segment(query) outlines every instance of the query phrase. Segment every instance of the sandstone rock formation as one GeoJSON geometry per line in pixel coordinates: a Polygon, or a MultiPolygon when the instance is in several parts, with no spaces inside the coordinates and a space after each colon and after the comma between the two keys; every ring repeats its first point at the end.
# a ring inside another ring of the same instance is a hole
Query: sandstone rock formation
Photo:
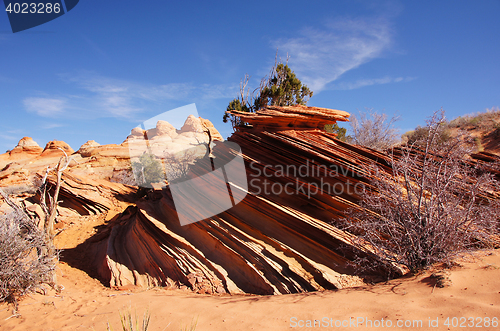
{"type": "Polygon", "coordinates": [[[165,121],[161,120],[157,121],[156,130],[157,135],[162,136],[168,136],[172,138],[172,139],[176,137],[177,133],[175,127],[169,123],[165,121]]]}
{"type": "Polygon", "coordinates": [[[42,157],[47,156],[51,156],[64,155],[63,151],[67,154],[69,155],[73,153],[74,153],[74,151],[68,144],[63,141],[60,141],[54,140],[47,143],[41,155],[42,157]]]}
{"type": "MultiPolygon", "coordinates": [[[[231,111],[232,114],[239,117],[243,122],[249,123],[254,130],[259,131],[302,130],[319,129],[323,129],[326,124],[330,124],[339,121],[348,121],[350,114],[344,111],[315,107],[309,107],[297,105],[295,106],[268,106],[253,113],[237,111],[235,110],[231,111]]],[[[250,130],[247,126],[246,131],[250,130]]]]}
{"type": "Polygon", "coordinates": [[[89,140],[81,146],[77,152],[78,153],[83,157],[87,157],[91,156],[92,151],[97,147],[101,145],[100,144],[93,140],[89,140]]]}
{"type": "MultiPolygon", "coordinates": [[[[367,266],[380,259],[371,247],[354,242],[355,234],[341,230],[339,223],[346,208],[360,208],[358,204],[363,193],[372,188],[370,183],[374,175],[369,166],[375,165],[387,173],[391,170],[388,156],[377,151],[345,143],[323,130],[324,125],[349,119],[349,114],[342,111],[313,107],[272,107],[262,109],[255,114],[234,112],[245,123],[225,142],[210,122],[193,116],[188,118],[181,130],[176,130],[168,122],[160,121],[150,130],[135,128],[122,144],[101,145],[89,140],[74,155],[74,161],[64,173],[60,196],[59,215],[117,214],[110,223],[102,227],[81,249],[92,262],[92,273],[96,272],[104,283],[114,286],[137,285],[147,287],[160,285],[188,289],[200,293],[219,293],[280,294],[343,288],[383,279],[389,273],[400,276],[408,271],[401,266],[387,263],[359,276],[355,259],[361,257],[367,266]],[[166,169],[169,156],[179,161],[179,155],[194,150],[194,159],[190,161],[187,176],[160,189],[139,190],[131,176],[131,160],[147,152],[153,154],[166,169]],[[243,177],[232,177],[231,167],[238,156],[244,161],[243,177]],[[229,200],[230,206],[206,217],[205,209],[229,200]],[[203,219],[182,227],[180,218],[203,219]],[[179,201],[192,208],[179,209],[179,201]],[[213,141],[210,150],[207,128],[213,141]],[[233,145],[239,145],[241,153],[233,145]]],[[[68,153],[72,150],[64,142],[50,142],[43,151],[27,138],[23,138],[15,152],[0,155],[0,187],[8,188],[10,194],[16,195],[38,215],[41,211],[34,206],[40,199],[34,183],[45,175],[47,167],[53,167],[63,153],[57,147],[63,148],[68,153]]],[[[499,157],[483,152],[472,156],[471,162],[490,162],[499,157]]],[[[54,190],[55,175],[50,173],[47,181],[54,190]]],[[[500,177],[499,169],[490,170],[500,177]]]]}
{"type": "MultiPolygon", "coordinates": [[[[229,140],[241,146],[248,180],[248,192],[232,182],[230,186],[232,196],[243,195],[244,199],[234,207],[196,223],[181,226],[170,187],[158,191],[129,208],[111,227],[108,235],[95,246],[96,265],[103,280],[113,286],[138,285],[147,287],[156,285],[186,287],[200,293],[233,293],[278,294],[341,288],[361,284],[363,279],[355,275],[355,269],[351,262],[358,256],[365,257],[366,263],[378,259],[369,246],[361,247],[353,244],[353,235],[336,228],[335,223],[347,207],[357,207],[363,185],[369,185],[370,175],[363,166],[375,163],[382,167],[388,168],[387,157],[379,152],[343,143],[321,129],[325,124],[348,119],[348,113],[323,108],[289,107],[270,107],[252,115],[241,115],[243,120],[253,125],[235,132],[229,140]]],[[[203,184],[212,190],[212,200],[200,195],[196,205],[209,204],[229,193],[225,181],[210,180],[203,184]]],[[[213,160],[227,164],[234,156],[235,151],[227,143],[216,142],[213,160]]],[[[189,178],[201,178],[210,172],[212,161],[207,157],[197,161],[190,171],[189,178]]],[[[406,271],[398,265],[387,265],[362,277],[373,279],[390,271],[401,275],[406,271]]],[[[198,189],[194,186],[192,192],[186,192],[186,204],[189,204],[189,194],[198,189]]],[[[194,214],[200,211],[194,208],[186,212],[194,214]]]]}
{"type": "MultiPolygon", "coordinates": [[[[142,143],[147,132],[139,128],[133,128],[131,134],[132,138],[121,144],[115,144],[101,145],[93,140],[86,141],[76,153],[67,143],[60,141],[50,141],[43,150],[32,138],[26,137],[22,138],[13,150],[0,156],[0,187],[10,194],[19,195],[21,200],[37,193],[37,185],[45,175],[48,168],[52,170],[64,153],[72,156],[73,160],[63,175],[63,180],[60,196],[62,201],[58,208],[59,215],[89,215],[110,212],[115,213],[120,212],[136,199],[135,194],[138,188],[129,185],[136,185],[134,177],[131,171],[131,144],[140,140],[140,153],[144,152],[142,143]]],[[[168,138],[170,143],[178,134],[174,127],[164,121],[159,121],[154,129],[154,141],[151,145],[160,150],[163,156],[164,150],[177,151],[192,147],[191,144],[198,143],[201,136],[206,140],[207,135],[201,132],[199,137],[182,137],[171,146],[165,144],[164,138],[168,138]]],[[[49,186],[55,187],[55,178],[52,173],[48,178],[49,186]]],[[[209,120],[202,120],[222,139],[209,120]]],[[[25,203],[36,203],[39,198],[36,194],[25,203]]],[[[201,123],[201,118],[188,119],[187,123],[201,123]]]]}
{"type": "Polygon", "coordinates": [[[24,153],[36,155],[38,155],[44,150],[30,137],[23,137],[19,142],[16,147],[9,152],[10,155],[20,153],[24,153]]]}

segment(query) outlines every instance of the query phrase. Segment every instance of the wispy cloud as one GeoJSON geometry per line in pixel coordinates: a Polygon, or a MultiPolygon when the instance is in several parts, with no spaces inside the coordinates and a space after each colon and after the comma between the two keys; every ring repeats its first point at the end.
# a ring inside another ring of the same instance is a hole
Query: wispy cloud
{"type": "Polygon", "coordinates": [[[287,52],[290,56],[290,62],[293,66],[294,70],[313,91],[320,91],[325,89],[326,85],[336,80],[344,73],[382,55],[392,44],[392,34],[389,21],[384,18],[365,18],[351,19],[341,18],[327,24],[322,29],[304,28],[297,37],[275,41],[278,50],[287,52]]]}
{"type": "Polygon", "coordinates": [[[0,83],[11,83],[15,82],[15,80],[6,76],[2,75],[0,75],[0,83]]]}
{"type": "Polygon", "coordinates": [[[31,97],[30,97],[23,100],[24,105],[28,111],[37,113],[39,115],[45,117],[54,117],[59,115],[63,113],[65,109],[66,105],[66,101],[64,99],[58,98],[31,97]]]}
{"type": "Polygon", "coordinates": [[[64,124],[56,123],[48,123],[41,125],[41,128],[45,130],[48,130],[56,128],[62,127],[66,126],[64,124]]]}
{"type": "Polygon", "coordinates": [[[0,134],[0,139],[14,141],[18,139],[18,137],[16,136],[4,134],[0,134]]]}
{"type": "Polygon", "coordinates": [[[50,117],[62,113],[66,109],[68,115],[85,113],[89,116],[122,118],[135,120],[143,113],[161,107],[168,101],[182,101],[191,102],[195,100],[211,100],[223,98],[229,98],[235,95],[237,91],[237,85],[220,85],[206,84],[196,85],[189,83],[171,83],[159,85],[111,78],[102,76],[92,72],[86,72],[76,75],[60,75],[61,79],[77,88],[75,94],[65,94],[64,98],[34,97],[26,98],[23,102],[27,110],[34,112],[41,116],[50,117]]]}
{"type": "Polygon", "coordinates": [[[417,78],[413,77],[395,77],[397,78],[389,77],[382,77],[384,78],[368,79],[361,79],[354,82],[343,82],[333,85],[332,88],[334,90],[350,90],[368,86],[384,84],[404,82],[409,82],[417,78]]]}

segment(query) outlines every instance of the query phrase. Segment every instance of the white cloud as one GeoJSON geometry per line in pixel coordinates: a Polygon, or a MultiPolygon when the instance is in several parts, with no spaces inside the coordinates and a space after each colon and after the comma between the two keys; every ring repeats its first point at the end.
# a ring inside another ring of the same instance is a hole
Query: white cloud
{"type": "Polygon", "coordinates": [[[0,138],[4,140],[9,140],[14,141],[18,140],[18,137],[17,136],[2,134],[0,134],[0,138]]]}
{"type": "Polygon", "coordinates": [[[54,117],[58,115],[74,118],[83,117],[87,118],[91,117],[98,118],[107,117],[122,118],[134,121],[140,119],[143,113],[159,110],[165,111],[163,107],[176,106],[181,100],[187,103],[198,102],[210,102],[217,99],[234,97],[238,89],[237,84],[226,85],[202,84],[196,85],[189,83],[171,83],[158,85],[105,77],[92,72],[84,72],[77,75],[64,74],[59,77],[70,86],[77,89],[71,94],[66,94],[61,97],[27,97],[23,102],[27,110],[45,117],[54,117]]]}
{"type": "Polygon", "coordinates": [[[390,77],[382,77],[384,78],[370,79],[361,79],[354,82],[343,82],[333,85],[332,88],[334,90],[350,90],[368,86],[384,84],[403,82],[407,82],[411,81],[415,79],[415,77],[398,77],[394,78],[390,77]]]}
{"type": "Polygon", "coordinates": [[[63,114],[66,106],[66,102],[64,99],[56,98],[32,97],[30,97],[23,100],[24,105],[27,110],[31,112],[34,112],[41,116],[46,117],[53,117],[63,114]]]}
{"type": "Polygon", "coordinates": [[[314,91],[318,92],[325,89],[326,85],[336,80],[344,73],[382,55],[392,44],[392,33],[388,20],[383,18],[374,19],[338,19],[328,24],[322,29],[306,28],[301,31],[297,37],[280,40],[275,43],[280,52],[287,52],[290,57],[290,63],[303,82],[314,91]]]}
{"type": "Polygon", "coordinates": [[[191,102],[195,99],[210,100],[222,98],[228,98],[236,94],[236,85],[221,85],[203,84],[198,86],[188,83],[173,83],[158,85],[110,78],[87,72],[79,75],[73,76],[63,75],[61,78],[69,83],[74,83],[83,90],[84,94],[80,94],[77,98],[79,108],[86,104],[92,105],[93,109],[98,110],[100,116],[107,116],[129,118],[133,118],[139,114],[168,101],[173,101],[186,100],[186,102],[191,102]]]}
{"type": "Polygon", "coordinates": [[[65,125],[58,123],[49,123],[41,125],[41,128],[47,130],[53,129],[55,128],[64,127],[65,125]]]}

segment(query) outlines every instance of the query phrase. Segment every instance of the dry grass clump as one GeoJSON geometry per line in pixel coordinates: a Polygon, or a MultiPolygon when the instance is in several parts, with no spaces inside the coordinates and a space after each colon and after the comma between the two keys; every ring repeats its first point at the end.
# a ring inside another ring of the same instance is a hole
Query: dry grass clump
{"type": "Polygon", "coordinates": [[[467,115],[459,117],[447,123],[448,127],[453,128],[473,129],[488,130],[497,128],[500,124],[500,108],[494,107],[483,112],[472,114],[467,115]]]}
{"type": "MultiPolygon", "coordinates": [[[[130,309],[124,313],[120,313],[120,318],[122,329],[124,331],[147,331],[149,328],[151,317],[148,309],[144,313],[142,323],[140,323],[136,313],[134,318],[131,313],[130,309]],[[135,323],[134,321],[135,318],[135,323]]],[[[110,326],[108,321],[107,328],[108,331],[113,331],[112,327],[110,326]]]]}
{"type": "MultiPolygon", "coordinates": [[[[120,319],[121,323],[122,331],[146,331],[149,329],[151,318],[151,314],[147,308],[143,315],[142,323],[140,323],[136,312],[134,317],[132,314],[130,308],[125,312],[123,313],[120,312],[120,319]]],[[[192,331],[196,330],[198,320],[193,320],[189,326],[181,327],[181,331],[192,331]]],[[[107,331],[113,331],[113,330],[108,321],[107,326],[107,331]]],[[[163,329],[167,329],[170,324],[169,324],[163,329]]]]}
{"type": "MultiPolygon", "coordinates": [[[[482,134],[487,134],[495,138],[500,137],[500,108],[492,108],[486,110],[486,112],[471,114],[463,116],[460,116],[450,121],[442,120],[438,129],[437,143],[445,143],[456,136],[456,131],[465,131],[474,130],[482,132],[482,134]]],[[[428,135],[430,130],[429,126],[418,126],[415,130],[409,131],[403,134],[402,138],[403,142],[410,145],[415,143],[424,141],[428,135]]],[[[477,150],[481,151],[481,138],[476,136],[476,146],[477,150]]]]}

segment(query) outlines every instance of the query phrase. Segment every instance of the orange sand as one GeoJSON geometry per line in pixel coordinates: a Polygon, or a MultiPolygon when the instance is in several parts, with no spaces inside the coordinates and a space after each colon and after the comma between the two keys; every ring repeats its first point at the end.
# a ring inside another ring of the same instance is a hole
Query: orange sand
{"type": "MultiPolygon", "coordinates": [[[[500,324],[496,327],[485,327],[484,318],[500,318],[500,251],[486,251],[458,260],[459,265],[447,271],[452,285],[443,288],[435,287],[435,279],[429,277],[434,270],[429,270],[419,275],[392,280],[387,283],[341,290],[277,296],[230,295],[222,296],[197,295],[187,291],[179,290],[127,288],[119,290],[107,288],[83,271],[64,262],[58,263],[57,280],[65,289],[59,294],[50,288],[45,295],[36,293],[22,300],[19,305],[20,316],[12,316],[12,305],[0,304],[0,330],[106,330],[107,321],[115,330],[121,330],[119,313],[130,310],[142,320],[143,313],[148,309],[151,315],[150,330],[180,330],[197,320],[196,331],[213,330],[347,330],[387,329],[388,319],[394,329],[398,320],[409,325],[416,321],[423,323],[401,328],[407,330],[449,330],[444,324],[447,318],[460,317],[475,317],[475,321],[465,320],[460,330],[475,329],[481,324],[481,330],[500,330],[500,324]],[[439,323],[437,328],[429,328],[429,319],[439,323]],[[307,328],[308,323],[313,323],[316,318],[316,328],[307,328]],[[372,327],[367,326],[366,320],[371,320],[372,327]],[[466,327],[469,323],[476,327],[466,327]]],[[[56,238],[57,247],[66,249],[62,254],[77,256],[69,251],[90,237],[104,221],[102,217],[68,218],[61,225],[63,230],[56,238]]]]}

